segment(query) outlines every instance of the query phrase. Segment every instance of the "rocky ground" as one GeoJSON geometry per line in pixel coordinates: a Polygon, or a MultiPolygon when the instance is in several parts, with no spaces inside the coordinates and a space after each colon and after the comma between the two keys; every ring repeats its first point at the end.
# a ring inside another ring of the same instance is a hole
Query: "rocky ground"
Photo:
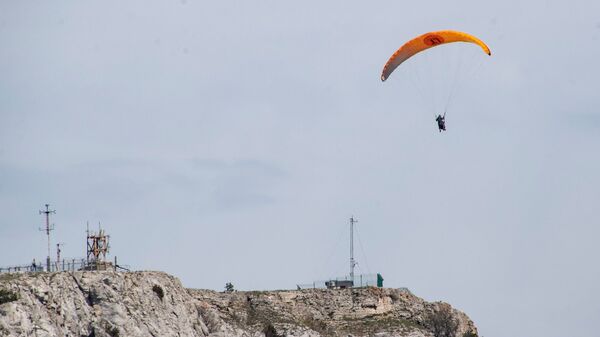
{"type": "MultiPolygon", "coordinates": [[[[433,336],[427,324],[428,313],[450,305],[440,302],[428,303],[405,290],[381,288],[369,288],[334,290],[319,289],[309,290],[222,293],[208,290],[185,289],[177,278],[161,272],[87,272],[0,274],[0,291],[17,296],[0,301],[0,336],[92,336],[96,337],[155,336],[257,337],[310,336],[395,336],[428,337],[433,336]]],[[[452,315],[458,322],[458,337],[469,331],[476,333],[475,324],[463,313],[451,308],[452,315]]]]}

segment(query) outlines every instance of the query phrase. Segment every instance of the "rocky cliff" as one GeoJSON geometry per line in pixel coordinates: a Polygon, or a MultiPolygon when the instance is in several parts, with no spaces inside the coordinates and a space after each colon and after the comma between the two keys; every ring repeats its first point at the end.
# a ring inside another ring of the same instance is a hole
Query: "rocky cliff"
{"type": "Polygon", "coordinates": [[[428,303],[405,290],[378,288],[369,288],[334,290],[317,289],[313,290],[221,293],[207,290],[185,289],[177,278],[160,272],[136,272],[126,273],[104,272],[0,274],[0,290],[13,296],[0,301],[0,336],[93,336],[97,337],[154,336],[194,336],[213,337],[236,336],[242,337],[311,336],[396,336],[429,337],[433,335],[426,319],[430,313],[446,307],[458,324],[458,337],[467,332],[477,332],[473,322],[463,313],[444,303],[428,303]]]}

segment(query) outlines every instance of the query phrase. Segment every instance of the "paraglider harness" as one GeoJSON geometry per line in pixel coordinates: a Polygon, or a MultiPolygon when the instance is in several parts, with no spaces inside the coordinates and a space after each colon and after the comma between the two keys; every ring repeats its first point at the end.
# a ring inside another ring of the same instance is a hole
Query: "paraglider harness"
{"type": "Polygon", "coordinates": [[[436,118],[436,119],[438,126],[439,132],[444,131],[446,131],[445,122],[445,120],[446,110],[443,115],[438,115],[436,118]]]}

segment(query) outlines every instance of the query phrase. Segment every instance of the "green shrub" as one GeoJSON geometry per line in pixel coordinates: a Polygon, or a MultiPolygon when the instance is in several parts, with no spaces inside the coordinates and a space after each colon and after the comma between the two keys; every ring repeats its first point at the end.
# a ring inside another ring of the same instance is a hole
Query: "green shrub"
{"type": "Polygon", "coordinates": [[[164,297],[164,292],[162,288],[158,285],[154,285],[152,288],[152,289],[155,293],[160,299],[161,301],[164,297]]]}
{"type": "Polygon", "coordinates": [[[2,304],[15,301],[19,299],[19,295],[9,290],[1,289],[0,290],[0,304],[2,304]]]}
{"type": "Polygon", "coordinates": [[[434,337],[456,337],[459,323],[457,319],[454,316],[451,307],[448,305],[442,305],[434,311],[428,314],[426,318],[426,325],[433,334],[434,337]]]}
{"type": "Polygon", "coordinates": [[[231,282],[227,282],[225,286],[225,292],[230,293],[234,291],[234,286],[231,282]]]}
{"type": "Polygon", "coordinates": [[[472,331],[468,331],[466,332],[461,336],[464,337],[478,337],[478,335],[472,331]]]}
{"type": "Polygon", "coordinates": [[[107,323],[105,325],[105,330],[109,336],[114,337],[120,337],[120,332],[118,328],[118,327],[110,325],[111,324],[107,323]]]}
{"type": "Polygon", "coordinates": [[[265,337],[284,337],[282,336],[277,334],[277,332],[275,328],[272,324],[268,324],[263,330],[265,337]]]}

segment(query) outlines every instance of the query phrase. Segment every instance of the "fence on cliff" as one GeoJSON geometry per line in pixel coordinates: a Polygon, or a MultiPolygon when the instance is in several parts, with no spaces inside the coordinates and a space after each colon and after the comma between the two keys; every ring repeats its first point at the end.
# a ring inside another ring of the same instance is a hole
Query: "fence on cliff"
{"type": "Polygon", "coordinates": [[[93,270],[130,270],[129,266],[116,264],[116,258],[114,264],[111,262],[101,262],[89,261],[84,258],[74,258],[66,259],[66,258],[59,261],[50,261],[49,268],[45,262],[36,262],[35,258],[30,264],[16,265],[12,266],[0,267],[0,273],[29,272],[53,272],[70,271],[93,270]]]}
{"type": "Polygon", "coordinates": [[[352,281],[351,283],[353,288],[366,287],[381,287],[383,282],[383,278],[378,274],[358,274],[360,275],[355,275],[353,280],[348,276],[338,277],[327,280],[321,281],[313,281],[312,283],[304,284],[297,284],[297,289],[315,289],[334,288],[338,288],[335,286],[331,286],[334,284],[341,284],[352,281]]]}

